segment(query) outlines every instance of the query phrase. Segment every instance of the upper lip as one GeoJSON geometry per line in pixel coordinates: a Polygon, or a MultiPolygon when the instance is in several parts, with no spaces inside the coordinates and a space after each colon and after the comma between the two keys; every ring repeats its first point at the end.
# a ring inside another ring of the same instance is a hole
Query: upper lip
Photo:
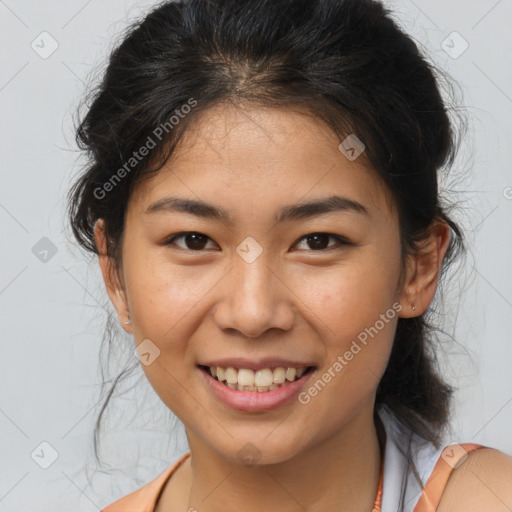
{"type": "Polygon", "coordinates": [[[211,360],[198,364],[205,366],[226,368],[231,367],[241,369],[239,368],[258,370],[258,369],[282,367],[287,368],[305,368],[310,366],[314,366],[314,364],[310,362],[305,362],[288,359],[271,357],[262,358],[257,360],[240,357],[232,357],[228,358],[211,360]]]}

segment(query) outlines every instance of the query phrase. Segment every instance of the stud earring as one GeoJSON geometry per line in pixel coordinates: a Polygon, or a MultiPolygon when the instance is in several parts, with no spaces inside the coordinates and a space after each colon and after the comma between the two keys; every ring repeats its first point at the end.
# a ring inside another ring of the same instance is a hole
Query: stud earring
{"type": "Polygon", "coordinates": [[[131,324],[131,321],[129,320],[122,323],[125,325],[130,324],[131,324]]]}
{"type": "Polygon", "coordinates": [[[416,311],[416,307],[412,302],[411,304],[411,309],[414,311],[416,311]]]}

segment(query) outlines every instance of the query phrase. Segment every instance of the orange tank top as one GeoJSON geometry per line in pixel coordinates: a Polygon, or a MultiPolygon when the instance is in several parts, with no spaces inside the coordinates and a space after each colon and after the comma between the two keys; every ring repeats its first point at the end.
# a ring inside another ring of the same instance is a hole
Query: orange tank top
{"type": "MultiPolygon", "coordinates": [[[[485,446],[471,443],[464,443],[457,446],[464,448],[455,450],[451,445],[446,447],[441,453],[416,505],[413,512],[435,512],[452,471],[468,453],[476,449],[485,448],[485,446]]],[[[143,487],[116,501],[102,510],[101,512],[153,512],[164,485],[181,464],[190,456],[190,451],[183,455],[173,464],[152,481],[143,487]]],[[[383,465],[381,461],[379,483],[374,506],[371,512],[381,512],[383,489],[383,465]]]]}

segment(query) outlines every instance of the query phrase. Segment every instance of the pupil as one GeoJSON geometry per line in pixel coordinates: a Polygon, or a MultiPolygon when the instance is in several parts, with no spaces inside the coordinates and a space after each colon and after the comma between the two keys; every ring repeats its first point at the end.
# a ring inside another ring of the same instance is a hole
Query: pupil
{"type": "Polygon", "coordinates": [[[322,238],[324,242],[328,241],[329,236],[322,234],[314,234],[316,235],[311,235],[307,238],[308,242],[309,243],[311,248],[316,249],[322,249],[327,247],[329,243],[322,243],[322,238]],[[313,240],[313,242],[311,245],[311,240],[313,240]],[[320,243],[319,241],[320,238],[320,243]]]}
{"type": "Polygon", "coordinates": [[[206,237],[202,235],[195,233],[190,234],[186,235],[187,246],[191,249],[196,250],[202,249],[204,246],[206,241],[206,237]],[[188,242],[192,239],[192,243],[188,242]]]}

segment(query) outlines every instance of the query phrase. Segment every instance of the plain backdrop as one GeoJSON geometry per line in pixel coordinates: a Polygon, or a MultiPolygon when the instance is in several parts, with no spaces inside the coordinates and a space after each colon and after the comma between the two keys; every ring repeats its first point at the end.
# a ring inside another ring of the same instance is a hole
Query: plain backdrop
{"type": "MultiPolygon", "coordinates": [[[[151,480],[188,449],[181,424],[174,422],[139,371],[131,389],[114,401],[109,430],[104,433],[104,458],[109,466],[98,469],[92,457],[92,436],[99,390],[98,353],[108,305],[96,261],[85,258],[65,233],[65,195],[80,166],[74,142],[72,116],[89,80],[97,74],[115,40],[129,22],[143,15],[155,2],[80,0],[0,0],[2,66],[0,72],[1,142],[0,224],[1,228],[0,283],[1,354],[0,409],[0,512],[93,512],[151,480]]],[[[471,127],[450,178],[443,184],[460,206],[453,214],[467,232],[469,251],[465,265],[446,289],[446,330],[456,341],[443,337],[441,363],[446,376],[458,387],[455,403],[452,441],[477,442],[512,453],[512,344],[510,334],[512,326],[512,175],[511,171],[512,99],[511,36],[512,4],[511,0],[396,0],[388,3],[404,28],[423,46],[433,61],[447,71],[461,86],[461,104],[466,110],[471,127]]]]}

